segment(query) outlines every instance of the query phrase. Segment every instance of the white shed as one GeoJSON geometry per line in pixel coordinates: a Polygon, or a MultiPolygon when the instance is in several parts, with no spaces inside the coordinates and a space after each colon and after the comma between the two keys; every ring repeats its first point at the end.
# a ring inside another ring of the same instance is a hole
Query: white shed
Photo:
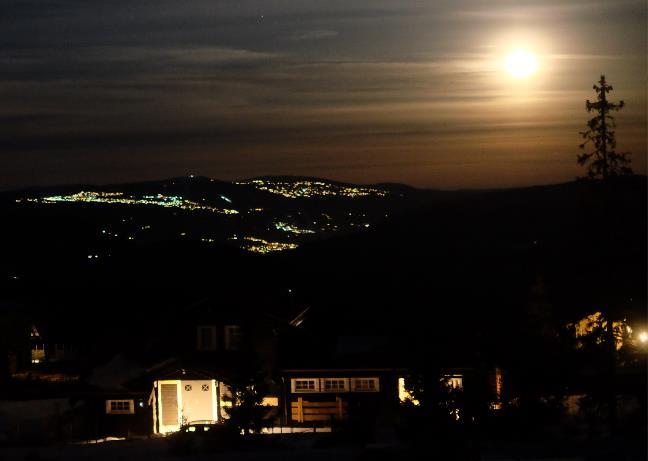
{"type": "Polygon", "coordinates": [[[228,406],[230,402],[223,402],[222,397],[226,391],[226,386],[215,379],[162,379],[154,381],[154,386],[150,397],[153,410],[153,432],[157,434],[165,434],[177,431],[184,425],[199,422],[210,422],[214,423],[222,421],[224,415],[221,411],[222,406],[228,406]]]}

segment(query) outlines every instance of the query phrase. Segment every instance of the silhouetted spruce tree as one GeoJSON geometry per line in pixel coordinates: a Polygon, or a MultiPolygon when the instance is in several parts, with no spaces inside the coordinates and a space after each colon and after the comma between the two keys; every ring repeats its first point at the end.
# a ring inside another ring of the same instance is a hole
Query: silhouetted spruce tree
{"type": "Polygon", "coordinates": [[[596,102],[586,101],[586,108],[589,113],[594,112],[595,116],[587,122],[587,130],[580,133],[584,141],[579,147],[585,151],[588,145],[593,145],[594,150],[577,155],[578,164],[586,167],[588,177],[606,179],[612,176],[632,174],[630,153],[619,153],[615,151],[616,146],[615,131],[615,120],[609,113],[618,111],[624,107],[624,102],[613,103],[607,100],[608,93],[613,90],[612,86],[607,84],[605,76],[601,75],[599,82],[592,87],[598,93],[596,102]]]}
{"type": "MultiPolygon", "coordinates": [[[[584,150],[591,145],[594,150],[577,155],[578,163],[586,167],[588,178],[605,180],[613,177],[632,174],[630,153],[616,153],[615,121],[611,114],[625,107],[623,100],[616,103],[608,101],[608,94],[614,89],[606,81],[605,76],[601,75],[599,82],[593,88],[597,94],[596,102],[586,101],[586,111],[596,114],[587,123],[587,130],[580,133],[585,140],[579,147],[584,150]]],[[[606,323],[604,334],[603,354],[600,358],[602,367],[600,381],[604,399],[600,402],[607,407],[609,427],[613,433],[616,429],[617,414],[616,389],[617,359],[616,342],[613,325],[614,321],[619,315],[617,305],[601,300],[601,310],[606,323]]],[[[613,203],[614,189],[618,186],[617,182],[604,181],[597,196],[597,213],[604,221],[613,222],[617,206],[613,203]]],[[[615,256],[618,239],[622,237],[617,226],[611,226],[611,232],[605,233],[599,249],[605,256],[602,260],[616,260],[615,256]]],[[[608,273],[615,273],[614,268],[608,264],[600,270],[608,273]]]]}
{"type": "Polygon", "coordinates": [[[266,386],[263,380],[260,376],[237,377],[230,384],[231,396],[226,396],[224,400],[230,402],[231,406],[225,409],[229,417],[226,423],[247,435],[251,433],[260,433],[264,427],[268,427],[272,425],[272,418],[267,407],[262,405],[263,399],[266,394],[266,386]]]}

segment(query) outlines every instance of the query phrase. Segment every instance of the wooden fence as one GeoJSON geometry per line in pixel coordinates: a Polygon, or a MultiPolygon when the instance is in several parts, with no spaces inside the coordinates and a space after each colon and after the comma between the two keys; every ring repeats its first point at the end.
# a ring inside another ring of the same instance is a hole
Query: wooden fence
{"type": "Polygon", "coordinates": [[[291,401],[291,416],[292,420],[300,423],[316,421],[322,421],[343,420],[347,418],[347,402],[344,402],[340,397],[336,397],[336,401],[318,402],[305,401],[301,396],[295,401],[291,401]]]}

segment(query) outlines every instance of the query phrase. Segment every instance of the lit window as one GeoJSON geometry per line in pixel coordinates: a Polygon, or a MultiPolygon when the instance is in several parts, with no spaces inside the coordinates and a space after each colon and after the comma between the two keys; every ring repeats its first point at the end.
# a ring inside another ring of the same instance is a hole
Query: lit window
{"type": "Polygon", "coordinates": [[[412,394],[407,388],[406,381],[405,377],[398,377],[398,391],[399,399],[401,403],[409,403],[416,406],[420,406],[420,403],[412,394]]]}
{"type": "Polygon", "coordinates": [[[446,375],[445,377],[444,375],[446,385],[450,388],[453,389],[463,389],[463,379],[462,375],[446,375]]]}
{"type": "Polygon", "coordinates": [[[45,345],[43,344],[33,344],[31,350],[31,359],[32,363],[40,363],[45,361],[45,345]]]}
{"type": "Polygon", "coordinates": [[[106,414],[134,414],[134,400],[106,400],[106,414]]]}
{"type": "Polygon", "coordinates": [[[324,392],[346,392],[348,389],[348,380],[344,378],[325,378],[324,381],[324,392]]]}
{"type": "Polygon", "coordinates": [[[261,404],[263,406],[275,407],[279,406],[279,404],[278,397],[264,397],[261,404]]]}
{"type": "Polygon", "coordinates": [[[352,378],[352,391],[357,392],[379,392],[379,378],[375,377],[369,378],[352,378]]]}
{"type": "Polygon", "coordinates": [[[305,392],[319,392],[319,384],[317,379],[292,379],[292,391],[296,393],[305,392]]]}

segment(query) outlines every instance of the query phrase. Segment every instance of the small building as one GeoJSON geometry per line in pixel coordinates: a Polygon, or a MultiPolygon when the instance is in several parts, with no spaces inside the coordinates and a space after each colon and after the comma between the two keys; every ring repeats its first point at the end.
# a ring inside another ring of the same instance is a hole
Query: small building
{"type": "Polygon", "coordinates": [[[89,412],[86,418],[87,423],[92,425],[91,430],[90,438],[117,437],[148,436],[150,432],[150,418],[151,410],[147,403],[145,392],[122,390],[116,390],[108,391],[96,390],[80,397],[86,402],[86,407],[89,412]]]}
{"type": "Polygon", "coordinates": [[[232,383],[238,377],[259,374],[267,381],[271,380],[276,351],[276,340],[275,325],[279,322],[258,311],[252,311],[244,304],[229,303],[225,305],[211,300],[203,300],[186,308],[182,319],[172,324],[164,324],[151,348],[157,355],[157,364],[148,368],[146,378],[150,387],[149,403],[152,407],[153,434],[166,434],[177,431],[184,425],[199,421],[215,423],[221,422],[228,417],[226,408],[232,405],[228,383],[232,383]]]}
{"type": "Polygon", "coordinates": [[[153,387],[148,402],[152,409],[153,434],[165,434],[178,431],[184,425],[199,422],[206,422],[215,423],[222,422],[227,416],[223,408],[231,404],[228,398],[228,387],[220,380],[208,373],[179,369],[174,372],[168,373],[153,381],[153,387]]]}
{"type": "Polygon", "coordinates": [[[31,360],[31,365],[36,365],[48,362],[52,363],[57,362],[69,362],[79,359],[78,350],[60,331],[54,330],[54,328],[47,329],[45,325],[38,326],[32,323],[30,330],[31,360]],[[43,335],[43,330],[47,330],[45,335],[43,335]]]}
{"type": "Polygon", "coordinates": [[[350,421],[374,421],[380,418],[382,413],[388,412],[397,407],[399,401],[398,378],[398,370],[383,368],[347,368],[343,369],[327,368],[314,369],[303,368],[281,370],[280,374],[283,385],[283,397],[282,408],[285,424],[291,426],[299,425],[312,426],[330,426],[350,421]]]}
{"type": "Polygon", "coordinates": [[[407,372],[397,364],[402,363],[393,341],[389,337],[340,334],[335,325],[320,324],[310,311],[299,315],[299,324],[291,322],[292,327],[283,331],[280,348],[280,366],[277,374],[282,387],[280,403],[282,425],[291,426],[327,427],[349,425],[370,430],[385,421],[394,421],[399,404],[399,377],[407,372]]]}

